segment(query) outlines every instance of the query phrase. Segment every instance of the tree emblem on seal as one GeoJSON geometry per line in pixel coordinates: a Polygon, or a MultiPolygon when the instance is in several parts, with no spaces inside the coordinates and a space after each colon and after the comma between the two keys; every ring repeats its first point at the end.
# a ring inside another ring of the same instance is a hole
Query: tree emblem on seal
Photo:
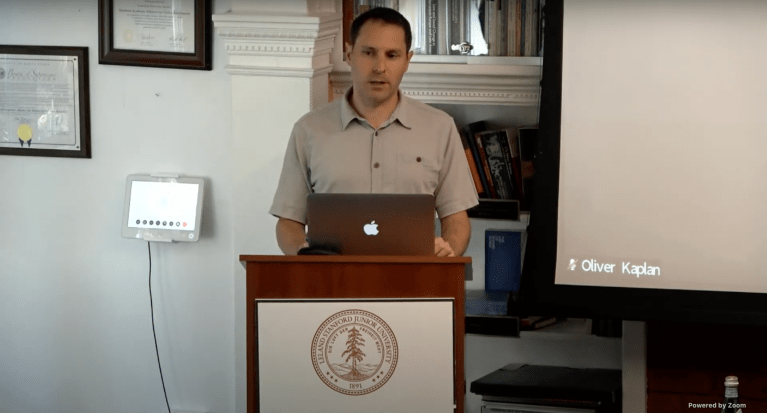
{"type": "Polygon", "coordinates": [[[352,367],[350,372],[342,377],[348,380],[359,380],[367,377],[356,369],[357,361],[362,362],[365,356],[366,356],[359,347],[364,345],[365,340],[356,328],[353,326],[348,335],[349,338],[347,342],[347,350],[342,353],[342,356],[349,354],[345,361],[348,362],[350,358],[352,361],[352,367]]]}
{"type": "Polygon", "coordinates": [[[329,388],[346,395],[362,395],[370,393],[382,387],[392,375],[396,367],[398,356],[398,349],[395,335],[386,322],[375,314],[362,310],[354,309],[339,312],[326,319],[316,332],[312,344],[311,356],[313,365],[318,376],[329,388]]]}

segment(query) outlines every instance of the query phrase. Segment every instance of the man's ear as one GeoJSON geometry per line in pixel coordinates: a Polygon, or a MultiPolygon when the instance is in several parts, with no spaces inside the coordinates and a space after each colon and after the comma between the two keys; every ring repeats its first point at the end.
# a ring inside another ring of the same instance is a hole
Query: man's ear
{"type": "Polygon", "coordinates": [[[350,44],[345,42],[344,44],[345,50],[344,56],[346,61],[350,61],[351,59],[351,55],[353,46],[350,44]]]}
{"type": "Polygon", "coordinates": [[[414,54],[414,51],[410,50],[412,51],[408,52],[407,57],[408,62],[410,62],[411,59],[414,54]]]}

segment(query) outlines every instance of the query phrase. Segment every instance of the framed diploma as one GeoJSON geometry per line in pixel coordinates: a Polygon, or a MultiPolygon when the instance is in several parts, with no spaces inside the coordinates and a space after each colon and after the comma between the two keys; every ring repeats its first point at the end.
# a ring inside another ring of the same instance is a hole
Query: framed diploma
{"type": "Polygon", "coordinates": [[[88,57],[88,47],[18,46],[0,46],[0,154],[37,156],[91,158],[90,143],[90,123],[88,57]]]}
{"type": "Polygon", "coordinates": [[[204,70],[212,70],[211,36],[211,1],[207,0],[99,0],[99,64],[106,64],[204,70]]]}

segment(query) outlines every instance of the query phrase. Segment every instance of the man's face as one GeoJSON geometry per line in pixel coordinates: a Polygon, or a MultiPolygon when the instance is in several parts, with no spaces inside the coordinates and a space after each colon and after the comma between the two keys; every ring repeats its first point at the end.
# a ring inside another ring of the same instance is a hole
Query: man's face
{"type": "Polygon", "coordinates": [[[412,52],[408,53],[406,49],[404,29],[396,25],[388,24],[375,20],[369,20],[363,24],[354,45],[347,52],[347,60],[351,67],[351,73],[353,85],[353,94],[367,106],[377,106],[392,99],[396,99],[396,94],[402,78],[408,67],[412,52]]]}

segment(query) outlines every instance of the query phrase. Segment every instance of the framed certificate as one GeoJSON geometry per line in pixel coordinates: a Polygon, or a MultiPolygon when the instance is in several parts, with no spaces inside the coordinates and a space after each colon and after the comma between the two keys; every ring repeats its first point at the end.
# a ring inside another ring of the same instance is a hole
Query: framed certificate
{"type": "Polygon", "coordinates": [[[211,1],[207,0],[99,0],[99,64],[107,64],[204,70],[212,70],[211,38],[211,1]]]}
{"type": "Polygon", "coordinates": [[[88,47],[18,46],[0,46],[0,154],[37,156],[90,158],[90,129],[88,55],[88,47]]]}

